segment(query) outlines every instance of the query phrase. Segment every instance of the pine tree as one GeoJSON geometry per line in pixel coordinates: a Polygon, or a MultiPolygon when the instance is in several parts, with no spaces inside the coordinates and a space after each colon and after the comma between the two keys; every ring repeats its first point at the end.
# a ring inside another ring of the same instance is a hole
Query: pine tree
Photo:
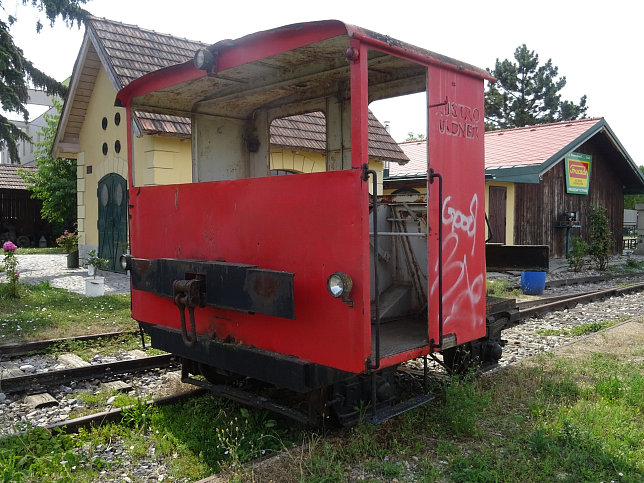
{"type": "Polygon", "coordinates": [[[558,77],[558,67],[554,66],[550,58],[544,65],[539,65],[539,57],[524,44],[515,50],[514,56],[516,63],[507,59],[503,61],[496,60],[495,68],[489,72],[499,80],[494,84],[490,84],[485,94],[486,130],[510,128],[583,118],[586,112],[586,95],[582,96],[578,104],[568,101],[561,101],[560,90],[566,85],[566,77],[558,77]]]}
{"type": "MultiPolygon", "coordinates": [[[[66,91],[66,87],[34,66],[32,62],[24,57],[22,49],[16,46],[9,31],[17,19],[10,14],[5,21],[0,18],[0,104],[3,111],[20,114],[27,123],[29,114],[26,107],[29,99],[28,92],[29,87],[41,89],[49,94],[64,97],[66,91]]],[[[21,0],[25,6],[28,2],[39,11],[43,12],[52,25],[59,16],[69,27],[76,23],[79,27],[88,13],[79,6],[89,0],[21,0]]],[[[30,141],[30,137],[23,132],[0,113],[0,149],[7,147],[10,159],[15,163],[19,162],[17,143],[21,141],[30,141]]],[[[36,24],[36,32],[40,32],[42,25],[39,19],[36,24]]],[[[0,1],[0,12],[4,11],[1,0],[0,1]]]]}

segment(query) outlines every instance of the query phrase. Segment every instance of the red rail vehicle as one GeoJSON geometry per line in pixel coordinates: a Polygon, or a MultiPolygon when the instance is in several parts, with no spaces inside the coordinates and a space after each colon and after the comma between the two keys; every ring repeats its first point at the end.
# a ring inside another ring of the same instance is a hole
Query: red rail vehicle
{"type": "Polygon", "coordinates": [[[490,77],[483,69],[335,20],[285,26],[214,44],[196,53],[194,61],[162,69],[139,78],[118,93],[117,104],[127,107],[129,123],[134,111],[192,118],[192,183],[141,187],[133,175],[142,159],[134,159],[129,125],[129,206],[131,254],[121,259],[132,279],[132,316],[151,337],[153,346],[182,356],[184,378],[227,396],[305,419],[332,412],[343,423],[355,422],[359,402],[371,403],[375,422],[427,401],[425,394],[402,403],[396,402],[392,384],[396,367],[406,361],[469,344],[482,359],[500,357],[499,332],[486,329],[484,150],[483,82],[490,77]],[[369,102],[419,92],[426,92],[428,175],[427,194],[378,195],[378,170],[369,168],[369,102]],[[313,112],[324,113],[326,137],[324,171],[292,176],[270,176],[270,126],[274,119],[313,112]],[[309,403],[302,411],[251,394],[240,386],[221,383],[242,378],[293,390],[309,403]],[[189,376],[201,373],[209,383],[189,376]]]}

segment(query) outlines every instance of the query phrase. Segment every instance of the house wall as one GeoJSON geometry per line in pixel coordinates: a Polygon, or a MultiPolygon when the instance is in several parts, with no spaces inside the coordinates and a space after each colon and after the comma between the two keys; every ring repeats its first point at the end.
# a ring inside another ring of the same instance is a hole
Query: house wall
{"type": "MultiPolygon", "coordinates": [[[[128,175],[127,154],[127,126],[125,108],[114,107],[115,91],[104,69],[100,68],[80,133],[80,151],[77,156],[77,204],[79,243],[80,257],[84,258],[89,250],[98,248],[98,205],[97,190],[99,181],[108,174],[115,173],[127,179],[128,175]],[[120,114],[120,123],[116,124],[116,114],[120,114]],[[116,152],[117,140],[120,145],[120,152],[116,152]],[[103,154],[103,145],[107,146],[107,154],[103,154]],[[103,130],[103,118],[106,118],[106,126],[103,130]]],[[[190,149],[190,141],[156,136],[145,136],[134,139],[135,176],[138,184],[145,185],[179,183],[189,182],[191,178],[190,149]]]]}
{"type": "Polygon", "coordinates": [[[313,173],[326,171],[326,157],[320,153],[310,153],[272,148],[270,154],[270,169],[275,170],[279,169],[296,171],[302,173],[313,173]]]}
{"type": "MultiPolygon", "coordinates": [[[[514,245],[515,201],[515,184],[508,182],[487,182],[485,186],[485,207],[486,213],[490,218],[489,199],[489,186],[498,186],[505,187],[507,196],[506,203],[506,228],[505,232],[506,245],[514,245]]],[[[487,224],[485,228],[486,232],[486,238],[490,237],[489,236],[487,224]]]]}
{"type": "Polygon", "coordinates": [[[566,243],[566,228],[557,228],[556,225],[564,213],[570,211],[579,212],[580,229],[574,227],[571,231],[572,237],[578,236],[587,241],[589,236],[589,209],[591,205],[605,207],[614,239],[614,253],[620,252],[623,221],[623,195],[622,184],[611,166],[611,160],[593,139],[574,151],[592,155],[591,177],[588,195],[570,194],[566,193],[565,164],[563,160],[559,162],[543,175],[540,184],[529,184],[517,183],[515,189],[515,215],[514,238],[515,244],[545,244],[550,246],[550,256],[556,258],[565,257],[566,243]]]}
{"type": "MultiPolygon", "coordinates": [[[[283,149],[272,148],[270,154],[270,159],[269,170],[275,170],[280,169],[294,171],[301,173],[313,173],[326,171],[326,156],[321,153],[294,151],[283,149]]],[[[374,160],[369,160],[369,169],[376,171],[378,179],[378,190],[379,194],[383,194],[383,162],[374,160]]],[[[372,192],[371,183],[368,191],[372,192]]]]}

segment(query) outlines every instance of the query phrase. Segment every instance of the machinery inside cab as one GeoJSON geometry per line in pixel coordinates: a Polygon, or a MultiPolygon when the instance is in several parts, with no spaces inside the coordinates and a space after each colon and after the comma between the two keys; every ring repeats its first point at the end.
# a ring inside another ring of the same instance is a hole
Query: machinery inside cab
{"type": "Polygon", "coordinates": [[[483,80],[489,77],[485,71],[444,56],[334,20],[288,26],[220,42],[196,53],[194,61],[160,70],[133,81],[118,94],[118,101],[132,113],[150,113],[147,118],[161,123],[169,115],[192,120],[192,183],[142,187],[137,181],[150,155],[129,150],[131,256],[127,262],[132,274],[132,314],[152,336],[153,345],[178,354],[216,372],[241,374],[303,392],[329,385],[356,374],[391,368],[404,361],[485,336],[485,237],[483,80]],[[427,188],[414,194],[382,194],[382,177],[386,162],[406,162],[386,145],[369,109],[370,103],[418,93],[427,121],[425,136],[429,143],[427,188]],[[308,132],[299,146],[288,141],[297,130],[308,132]]]}

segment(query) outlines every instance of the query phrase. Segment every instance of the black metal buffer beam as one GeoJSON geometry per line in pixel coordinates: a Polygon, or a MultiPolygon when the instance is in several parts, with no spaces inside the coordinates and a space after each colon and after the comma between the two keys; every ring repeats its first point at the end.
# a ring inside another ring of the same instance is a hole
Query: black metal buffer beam
{"type": "Polygon", "coordinates": [[[261,269],[256,266],[218,261],[208,261],[162,258],[155,259],[131,258],[130,263],[132,288],[165,297],[173,298],[173,281],[199,279],[205,288],[202,292],[202,303],[209,306],[249,313],[258,313],[291,319],[295,319],[293,288],[295,274],[281,271],[261,269]]]}

